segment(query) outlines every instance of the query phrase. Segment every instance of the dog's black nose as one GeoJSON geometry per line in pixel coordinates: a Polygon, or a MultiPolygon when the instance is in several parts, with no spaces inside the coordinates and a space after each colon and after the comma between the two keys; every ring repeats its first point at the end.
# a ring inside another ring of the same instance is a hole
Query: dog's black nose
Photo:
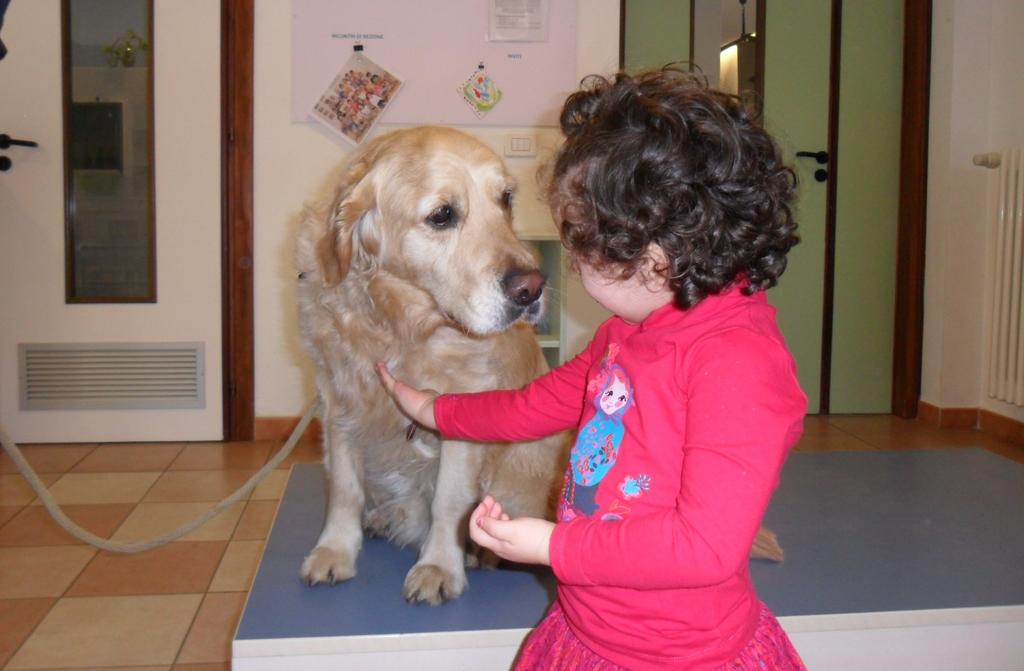
{"type": "Polygon", "coordinates": [[[546,281],[544,275],[536,270],[525,271],[519,270],[507,272],[501,281],[507,297],[518,305],[525,307],[535,302],[540,298],[546,281]]]}

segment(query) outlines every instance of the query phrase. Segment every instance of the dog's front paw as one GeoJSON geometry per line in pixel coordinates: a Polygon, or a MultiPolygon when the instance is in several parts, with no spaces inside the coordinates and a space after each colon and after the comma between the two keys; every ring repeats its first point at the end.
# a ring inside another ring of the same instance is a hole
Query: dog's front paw
{"type": "Polygon", "coordinates": [[[457,598],[466,589],[467,581],[464,571],[448,571],[434,565],[424,564],[414,566],[409,572],[406,577],[403,589],[403,595],[408,602],[425,602],[431,605],[438,605],[447,600],[457,598]]]}
{"type": "Polygon", "coordinates": [[[352,578],[356,573],[354,556],[345,550],[323,546],[318,546],[304,559],[300,571],[300,576],[310,585],[325,582],[332,584],[352,578]]]}

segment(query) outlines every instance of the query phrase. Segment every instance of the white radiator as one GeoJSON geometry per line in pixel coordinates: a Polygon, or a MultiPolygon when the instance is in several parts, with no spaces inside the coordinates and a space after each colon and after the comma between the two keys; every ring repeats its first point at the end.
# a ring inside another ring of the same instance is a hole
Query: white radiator
{"type": "Polygon", "coordinates": [[[1024,312],[1022,304],[1024,289],[1024,184],[1024,150],[1017,149],[1004,152],[999,163],[999,183],[996,213],[996,242],[991,294],[988,395],[992,398],[1024,407],[1024,312]]]}

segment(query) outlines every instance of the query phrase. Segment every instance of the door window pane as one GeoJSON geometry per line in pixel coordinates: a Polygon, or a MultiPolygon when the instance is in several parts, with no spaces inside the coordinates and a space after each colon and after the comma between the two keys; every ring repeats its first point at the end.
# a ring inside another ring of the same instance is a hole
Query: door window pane
{"type": "Polygon", "coordinates": [[[66,282],[68,302],[156,302],[153,198],[152,57],[152,0],[65,0],[63,5],[64,45],[66,216],[66,282]]]}

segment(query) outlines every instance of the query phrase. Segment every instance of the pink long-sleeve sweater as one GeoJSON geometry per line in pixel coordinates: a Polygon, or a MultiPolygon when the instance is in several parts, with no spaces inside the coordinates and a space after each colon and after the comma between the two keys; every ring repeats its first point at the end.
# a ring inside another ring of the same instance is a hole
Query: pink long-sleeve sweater
{"type": "Polygon", "coordinates": [[[582,354],[519,390],[446,395],[436,400],[435,415],[441,433],[447,437],[484,441],[528,440],[578,426],[550,547],[551,564],[558,581],[558,598],[574,634],[598,654],[629,669],[712,669],[734,658],[749,640],[758,621],[759,603],[749,575],[748,554],[787,454],[801,434],[807,400],[797,381],[795,366],[763,293],[746,296],[736,287],[684,311],[668,304],[636,326],[614,316],[603,324],[582,354]]]}

